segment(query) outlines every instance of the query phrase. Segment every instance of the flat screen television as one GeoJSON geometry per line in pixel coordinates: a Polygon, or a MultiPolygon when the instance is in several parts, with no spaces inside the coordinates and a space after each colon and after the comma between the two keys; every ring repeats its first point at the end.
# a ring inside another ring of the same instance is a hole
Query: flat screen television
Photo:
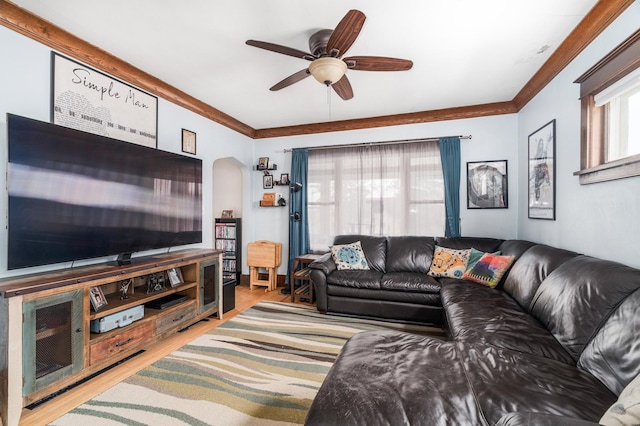
{"type": "Polygon", "coordinates": [[[11,114],[7,114],[8,138],[8,269],[14,269],[115,255],[124,262],[135,252],[172,247],[202,242],[202,160],[84,132],[11,114]]]}

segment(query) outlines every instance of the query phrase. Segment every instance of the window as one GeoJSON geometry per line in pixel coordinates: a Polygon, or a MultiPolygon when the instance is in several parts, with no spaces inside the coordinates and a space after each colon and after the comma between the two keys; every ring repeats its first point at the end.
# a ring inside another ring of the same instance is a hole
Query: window
{"type": "Polygon", "coordinates": [[[313,150],[309,151],[309,161],[307,195],[311,250],[326,251],[336,235],[347,234],[390,235],[422,235],[435,236],[444,234],[445,218],[444,189],[438,142],[423,142],[391,145],[371,145],[360,147],[313,150]]]}
{"type": "Polygon", "coordinates": [[[573,174],[579,176],[581,185],[640,175],[640,29],[626,40],[576,81],[580,86],[582,111],[581,152],[581,170],[573,174]]]}

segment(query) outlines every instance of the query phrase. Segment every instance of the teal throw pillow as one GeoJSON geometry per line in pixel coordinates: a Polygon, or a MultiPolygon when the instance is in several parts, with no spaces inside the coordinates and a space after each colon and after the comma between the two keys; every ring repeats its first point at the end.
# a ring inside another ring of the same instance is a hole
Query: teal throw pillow
{"type": "Polygon", "coordinates": [[[335,245],[331,247],[331,253],[338,270],[370,270],[369,266],[361,246],[360,240],[351,244],[335,245]]]}

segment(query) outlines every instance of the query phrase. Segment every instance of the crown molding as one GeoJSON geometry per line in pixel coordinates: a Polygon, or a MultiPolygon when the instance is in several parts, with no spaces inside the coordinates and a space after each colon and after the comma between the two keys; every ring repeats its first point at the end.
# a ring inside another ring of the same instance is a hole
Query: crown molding
{"type": "Polygon", "coordinates": [[[0,24],[53,49],[97,68],[166,100],[229,128],[252,139],[257,139],[353,130],[479,117],[515,113],[519,111],[531,100],[635,0],[600,0],[512,100],[488,104],[357,119],[271,128],[255,129],[240,121],[145,72],[41,18],[5,0],[0,0],[0,24]]]}

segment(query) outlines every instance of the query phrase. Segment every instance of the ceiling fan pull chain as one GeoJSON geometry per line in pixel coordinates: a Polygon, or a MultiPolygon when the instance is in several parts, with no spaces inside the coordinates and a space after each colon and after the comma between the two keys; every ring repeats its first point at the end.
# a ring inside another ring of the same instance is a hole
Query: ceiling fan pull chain
{"type": "Polygon", "coordinates": [[[331,86],[329,85],[326,86],[327,90],[327,100],[329,117],[328,119],[330,122],[332,118],[331,99],[331,86]]]}

